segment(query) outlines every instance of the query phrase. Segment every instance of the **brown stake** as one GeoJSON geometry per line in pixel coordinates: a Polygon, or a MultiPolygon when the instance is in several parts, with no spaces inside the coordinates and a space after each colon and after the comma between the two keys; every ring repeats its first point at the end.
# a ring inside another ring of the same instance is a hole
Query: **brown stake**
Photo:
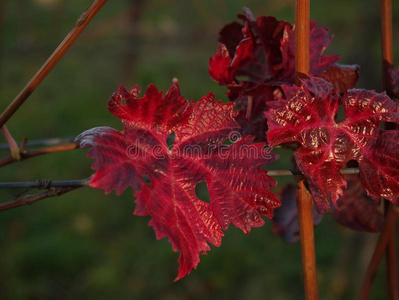
{"type": "Polygon", "coordinates": [[[382,46],[382,63],[383,87],[391,97],[392,93],[392,84],[390,79],[389,70],[393,65],[393,41],[392,34],[393,36],[392,29],[392,0],[380,0],[381,12],[381,24],[382,46]]]}
{"type": "Polygon", "coordinates": [[[297,189],[296,193],[298,212],[298,218],[300,226],[300,234],[302,257],[303,270],[305,294],[306,299],[314,300],[319,298],[318,294],[317,275],[314,234],[313,213],[313,201],[311,196],[306,188],[303,180],[299,180],[297,183],[297,189]]]}
{"type": "Polygon", "coordinates": [[[397,212],[393,206],[388,206],[388,209],[386,217],[385,224],[380,236],[372,257],[371,261],[369,265],[364,279],[362,288],[360,293],[359,300],[368,300],[373,281],[377,272],[379,265],[386,249],[387,245],[391,238],[392,234],[394,230],[397,217],[397,212]]]}
{"type": "MultiPolygon", "coordinates": [[[[390,68],[392,68],[394,64],[393,59],[393,40],[392,17],[392,0],[380,0],[381,25],[382,47],[382,65],[383,87],[389,96],[393,96],[393,87],[389,72],[390,68]]],[[[388,295],[390,300],[399,300],[398,285],[397,263],[396,252],[396,238],[395,240],[396,231],[394,227],[386,248],[387,283],[388,287],[388,295]]],[[[386,124],[385,129],[394,129],[396,125],[392,124],[386,124]]],[[[386,201],[385,206],[387,208],[393,204],[386,201]]]]}
{"type": "Polygon", "coordinates": [[[95,0],[92,4],[79,18],[73,28],[52,54],[38,71],[0,116],[0,127],[2,127],[18,109],[39,85],[63,56],[74,42],[78,38],[82,32],[101,8],[108,0],[95,0]]]}
{"type": "Polygon", "coordinates": [[[296,45],[295,52],[296,79],[296,83],[299,84],[299,79],[308,76],[310,67],[309,60],[309,31],[310,27],[309,23],[310,17],[310,0],[296,0],[296,11],[295,34],[295,41],[296,45]]]}
{"type": "MultiPolygon", "coordinates": [[[[318,290],[317,272],[315,250],[313,215],[313,201],[305,186],[303,178],[297,180],[297,192],[296,192],[301,242],[302,260],[305,294],[306,300],[315,300],[319,299],[318,290]]],[[[310,67],[309,62],[309,40],[310,0],[296,0],[296,7],[295,38],[296,48],[295,64],[296,68],[296,84],[300,84],[300,79],[308,76],[310,67]]]]}

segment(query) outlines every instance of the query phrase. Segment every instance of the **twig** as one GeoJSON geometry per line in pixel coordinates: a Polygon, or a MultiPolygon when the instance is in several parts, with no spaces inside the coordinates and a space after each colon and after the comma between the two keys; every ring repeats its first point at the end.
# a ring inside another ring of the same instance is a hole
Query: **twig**
{"type": "Polygon", "coordinates": [[[359,300],[367,300],[369,296],[371,289],[373,281],[377,272],[377,270],[382,258],[388,243],[392,235],[395,225],[397,217],[397,212],[393,206],[389,206],[385,222],[385,224],[378,241],[370,263],[369,265],[364,279],[362,288],[360,293],[359,300]]]}
{"type": "MultiPolygon", "coordinates": [[[[302,265],[303,269],[305,296],[306,300],[315,300],[319,299],[316,261],[314,235],[313,212],[313,201],[305,186],[304,182],[302,178],[297,178],[297,189],[296,193],[297,197],[298,217],[301,241],[302,265]]],[[[310,19],[310,0],[296,0],[295,37],[295,76],[296,84],[300,84],[300,78],[307,77],[309,73],[309,41],[310,19]]]]}
{"type": "MultiPolygon", "coordinates": [[[[74,143],[70,143],[64,145],[51,147],[47,147],[29,151],[22,152],[20,153],[21,157],[20,161],[37,156],[52,153],[66,151],[72,150],[78,148],[78,147],[79,146],[74,143]]],[[[17,162],[17,160],[11,156],[9,156],[0,159],[0,167],[16,162],[17,162]]]]}
{"type": "MultiPolygon", "coordinates": [[[[39,140],[33,140],[25,142],[24,147],[25,148],[35,147],[46,146],[53,146],[60,145],[73,142],[75,138],[73,137],[68,137],[64,138],[51,138],[39,140]]],[[[5,144],[0,144],[0,151],[4,151],[9,150],[9,147],[7,143],[3,143],[5,144]]],[[[21,144],[18,144],[18,146],[22,146],[22,142],[21,144]]]]}
{"type": "Polygon", "coordinates": [[[79,187],[87,185],[90,181],[91,178],[85,178],[87,179],[75,180],[54,181],[48,180],[39,180],[31,182],[0,182],[0,189],[11,188],[41,188],[43,189],[65,187],[79,187]]]}
{"type": "Polygon", "coordinates": [[[23,196],[11,201],[3,203],[0,204],[0,211],[4,211],[10,209],[21,206],[30,205],[33,203],[46,198],[54,197],[59,196],[66,193],[79,188],[83,186],[84,185],[80,186],[75,186],[67,187],[53,188],[43,192],[31,195],[29,195],[23,196]]]}
{"type": "Polygon", "coordinates": [[[15,140],[12,136],[7,127],[4,125],[1,129],[7,141],[9,149],[13,158],[18,161],[21,159],[20,150],[20,149],[15,140]]]}
{"type": "MultiPolygon", "coordinates": [[[[303,175],[303,173],[298,169],[292,169],[288,170],[268,170],[268,173],[266,173],[270,176],[284,176],[299,175],[303,175]]],[[[359,174],[359,169],[357,168],[346,168],[341,170],[341,174],[348,175],[359,174]]]]}
{"type": "Polygon", "coordinates": [[[39,85],[63,56],[85,28],[101,8],[108,0],[95,0],[89,8],[80,16],[75,25],[69,33],[43,65],[23,89],[0,116],[0,127],[2,127],[39,85]]]}

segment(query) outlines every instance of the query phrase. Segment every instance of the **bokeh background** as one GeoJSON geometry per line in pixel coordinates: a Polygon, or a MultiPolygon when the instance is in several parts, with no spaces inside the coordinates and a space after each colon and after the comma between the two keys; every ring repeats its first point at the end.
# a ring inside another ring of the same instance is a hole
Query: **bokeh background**
{"type": "MultiPolygon", "coordinates": [[[[173,252],[167,239],[156,241],[153,229],[147,226],[149,218],[133,216],[134,202],[131,188],[118,198],[114,193],[105,196],[102,190],[83,188],[57,198],[46,199],[28,207],[23,207],[0,213],[0,299],[258,299],[303,299],[300,244],[285,244],[271,230],[269,220],[263,228],[255,228],[249,236],[232,227],[227,231],[221,247],[212,249],[190,275],[176,283],[178,253],[173,252]]],[[[255,15],[268,15],[294,22],[294,0],[252,1],[226,0],[172,0],[166,1],[144,0],[113,0],[106,4],[78,40],[36,91],[6,125],[19,142],[25,137],[31,140],[55,137],[73,137],[85,130],[100,125],[121,128],[121,123],[107,111],[107,100],[120,83],[129,86],[138,83],[144,88],[152,82],[165,92],[174,76],[178,78],[183,96],[196,99],[213,90],[219,99],[225,99],[225,90],[212,81],[207,73],[208,60],[216,48],[218,31],[224,24],[234,21],[244,5],[252,9],[255,15]]],[[[73,26],[78,16],[91,4],[91,0],[0,0],[0,107],[2,112],[73,26]]],[[[381,79],[379,5],[377,0],[332,0],[312,2],[311,17],[330,29],[335,37],[326,53],[342,55],[342,63],[361,65],[361,78],[358,87],[381,90],[381,79]]],[[[357,233],[336,225],[327,214],[315,233],[321,299],[353,299],[358,291],[377,236],[373,234],[357,233]]],[[[31,181],[44,178],[59,180],[87,178],[92,172],[90,160],[85,157],[87,150],[74,150],[35,158],[1,168],[0,181],[31,181]]],[[[386,299],[385,267],[382,263],[370,299],[386,299]]],[[[25,191],[20,190],[0,190],[1,201],[9,201],[25,191]]],[[[398,37],[399,7],[394,7],[395,44],[399,50],[398,37]]],[[[283,157],[270,168],[290,168],[290,158],[283,157]]],[[[279,179],[280,187],[293,178],[279,179]]],[[[0,143],[6,142],[1,135],[0,143]]]]}

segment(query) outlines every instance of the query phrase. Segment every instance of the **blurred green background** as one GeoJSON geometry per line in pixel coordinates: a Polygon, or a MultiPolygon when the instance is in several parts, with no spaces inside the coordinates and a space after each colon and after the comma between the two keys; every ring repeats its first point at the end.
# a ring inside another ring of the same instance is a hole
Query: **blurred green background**
{"type": "MultiPolygon", "coordinates": [[[[156,241],[153,229],[147,226],[149,218],[133,217],[134,201],[131,188],[118,198],[114,193],[105,196],[102,190],[83,188],[57,198],[46,199],[28,207],[22,207],[0,213],[0,299],[261,299],[303,299],[300,244],[285,244],[271,232],[269,220],[263,228],[254,228],[249,236],[234,228],[228,230],[220,248],[213,247],[209,254],[201,257],[201,263],[190,275],[176,283],[178,253],[174,253],[166,239],[156,241]]],[[[19,142],[25,137],[31,140],[55,137],[73,137],[85,130],[100,125],[121,129],[120,121],[107,111],[107,100],[120,83],[129,86],[138,83],[144,88],[151,82],[166,91],[173,77],[178,77],[183,95],[196,99],[213,90],[219,99],[225,99],[224,90],[211,80],[207,73],[208,60],[216,48],[218,31],[225,24],[233,21],[244,5],[250,7],[255,15],[272,15],[292,22],[294,18],[294,0],[259,1],[217,0],[156,1],[152,0],[114,0],[107,3],[53,71],[7,124],[9,129],[19,142]]],[[[4,109],[62,40],[77,18],[90,4],[91,0],[0,0],[0,110],[4,109]]],[[[326,53],[342,55],[341,62],[362,65],[360,87],[381,91],[379,4],[377,0],[312,1],[311,17],[329,28],[335,37],[326,53]]],[[[377,236],[373,234],[356,233],[336,225],[328,215],[316,229],[316,248],[321,299],[353,299],[358,291],[377,236]]],[[[30,181],[43,178],[56,180],[85,178],[91,174],[91,161],[85,157],[86,150],[74,150],[35,158],[1,168],[0,181],[30,181]]],[[[370,299],[386,299],[385,267],[382,263],[370,299]]],[[[1,202],[15,198],[23,190],[0,190],[1,202]]],[[[290,159],[285,156],[271,168],[290,168],[290,159]]],[[[394,28],[398,27],[399,7],[395,7],[394,28]]],[[[293,178],[278,180],[282,186],[293,178]]],[[[394,45],[399,45],[396,33],[394,45]]]]}

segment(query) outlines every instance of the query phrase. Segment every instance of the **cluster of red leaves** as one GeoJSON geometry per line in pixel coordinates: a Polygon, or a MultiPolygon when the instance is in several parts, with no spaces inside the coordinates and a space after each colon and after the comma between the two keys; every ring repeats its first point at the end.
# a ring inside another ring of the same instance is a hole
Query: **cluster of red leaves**
{"type": "MultiPolygon", "coordinates": [[[[376,231],[381,229],[384,219],[376,204],[381,196],[396,204],[399,196],[399,130],[381,130],[380,125],[385,122],[399,123],[399,111],[397,106],[388,96],[371,91],[351,89],[357,84],[359,67],[338,65],[339,55],[324,56],[323,52],[331,41],[328,30],[312,21],[310,27],[310,78],[302,81],[301,87],[294,86],[295,66],[295,28],[286,22],[262,16],[255,19],[249,10],[245,9],[245,14],[239,16],[243,24],[235,22],[225,26],[220,33],[218,50],[210,61],[209,72],[213,79],[229,89],[228,98],[235,103],[225,104],[216,101],[212,92],[195,102],[189,101],[181,96],[178,86],[174,83],[164,97],[153,84],[149,86],[144,96],[139,98],[140,89],[137,85],[128,92],[123,86],[109,99],[109,110],[122,121],[124,128],[121,132],[108,127],[98,127],[84,132],[75,140],[83,147],[91,147],[87,155],[95,160],[93,167],[96,171],[90,183],[91,187],[102,188],[107,193],[114,189],[118,195],[131,186],[137,196],[135,215],[151,216],[150,224],[154,229],[158,239],[168,237],[174,251],[180,251],[178,280],[189,273],[199,263],[199,255],[208,252],[209,244],[220,246],[223,233],[231,224],[249,234],[251,227],[263,226],[264,222],[261,216],[272,218],[274,209],[278,207],[273,220],[273,230],[282,235],[285,241],[292,242],[298,240],[298,226],[294,188],[289,186],[280,193],[281,202],[269,191],[277,184],[261,166],[267,165],[277,158],[265,148],[265,143],[253,143],[254,138],[264,142],[267,138],[271,146],[294,142],[301,146],[295,151],[296,163],[305,176],[317,208],[314,215],[316,225],[321,219],[321,213],[330,211],[339,223],[357,230],[376,231]],[[339,171],[352,161],[357,161],[361,176],[346,178],[339,171]],[[210,197],[209,203],[196,197],[195,188],[201,181],[206,181],[210,197]],[[225,143],[229,136],[238,132],[244,136],[230,146],[225,143]],[[336,122],[338,110],[342,105],[345,113],[345,121],[336,122]],[[172,148],[166,142],[173,133],[175,137],[172,148]]],[[[397,80],[399,71],[392,70],[392,81],[397,80]]]]}
{"type": "MultiPolygon", "coordinates": [[[[229,89],[228,96],[230,100],[236,102],[237,106],[242,110],[239,116],[241,123],[245,123],[243,119],[248,119],[252,129],[248,133],[256,135],[259,140],[264,140],[267,128],[263,112],[268,109],[267,101],[272,101],[281,95],[280,85],[285,84],[293,84],[295,79],[295,28],[286,21],[280,21],[270,16],[261,16],[255,19],[249,9],[244,8],[244,15],[238,15],[244,24],[234,22],[225,26],[220,32],[218,50],[210,60],[209,73],[214,80],[229,89]]],[[[338,91],[343,92],[355,86],[358,80],[359,67],[355,65],[350,66],[335,63],[341,58],[337,55],[322,55],[332,40],[328,35],[328,30],[311,20],[310,27],[310,74],[330,80],[338,91]]]]}
{"type": "Polygon", "coordinates": [[[216,102],[212,92],[195,102],[189,102],[182,97],[177,86],[172,85],[164,98],[154,85],[150,85],[142,98],[139,97],[140,90],[136,85],[129,93],[123,86],[109,99],[109,110],[122,121],[124,128],[123,133],[109,127],[97,127],[84,132],[75,140],[83,147],[91,147],[88,156],[96,159],[92,167],[97,171],[89,184],[93,187],[103,188],[107,193],[113,189],[120,195],[129,185],[135,190],[136,204],[135,214],[143,216],[150,215],[152,218],[149,224],[153,227],[158,239],[168,237],[174,250],[181,252],[179,260],[180,264],[178,279],[189,273],[199,263],[199,254],[204,253],[210,249],[208,243],[219,246],[223,235],[222,229],[226,230],[231,223],[245,233],[249,233],[251,228],[262,226],[265,222],[260,216],[272,217],[273,209],[281,204],[269,190],[277,183],[259,166],[266,165],[275,160],[275,156],[266,150],[263,143],[252,144],[253,138],[245,138],[229,146],[223,145],[231,132],[239,127],[234,119],[237,113],[233,111],[234,105],[216,102]],[[202,181],[207,181],[210,197],[210,204],[198,199],[195,193],[195,186],[202,181]],[[172,149],[167,144],[167,139],[172,133],[176,134],[172,149]],[[150,185],[145,184],[143,174],[149,177],[150,185]]]}

